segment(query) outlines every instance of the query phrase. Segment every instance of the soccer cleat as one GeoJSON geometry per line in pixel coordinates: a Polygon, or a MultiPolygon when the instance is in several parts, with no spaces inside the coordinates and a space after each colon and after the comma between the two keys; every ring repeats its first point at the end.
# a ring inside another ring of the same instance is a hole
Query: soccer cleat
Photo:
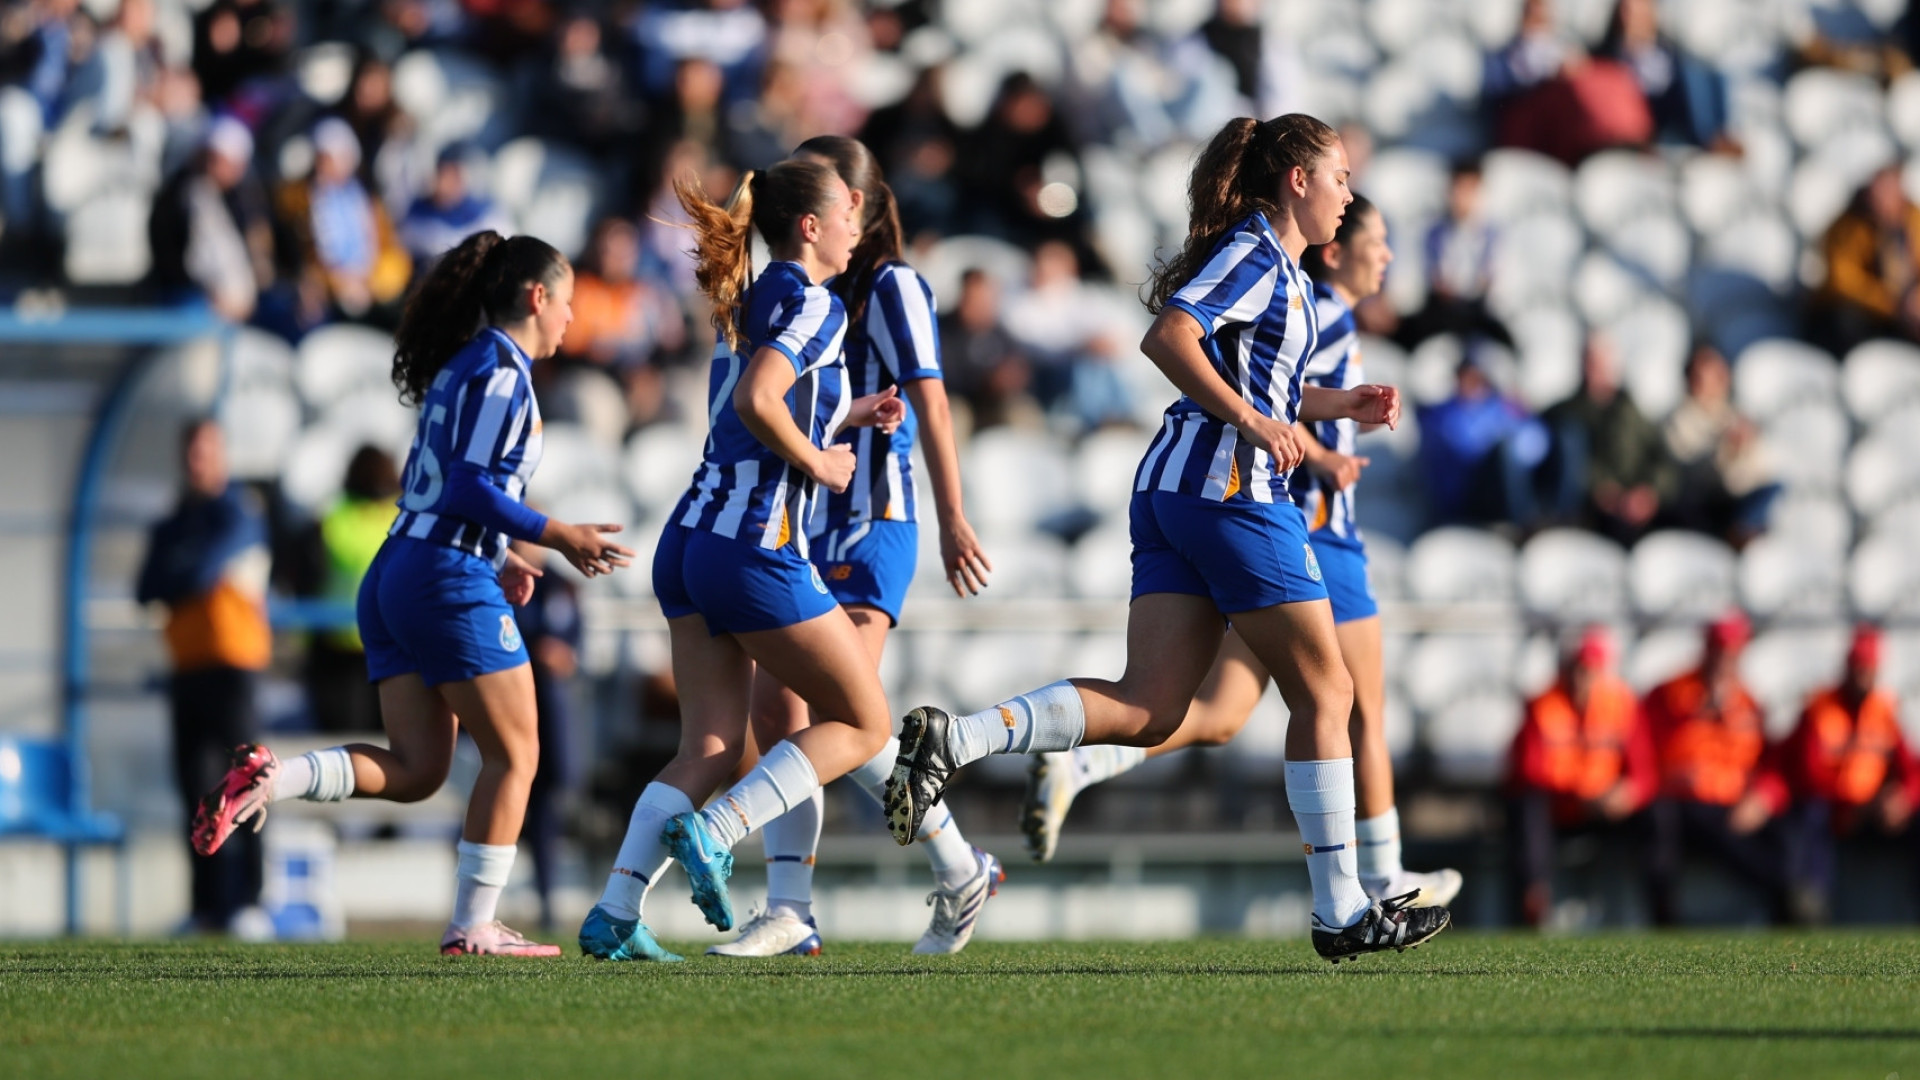
{"type": "Polygon", "coordinates": [[[731,930],[734,922],[727,883],[733,868],[733,856],[713,839],[700,812],[681,813],[669,820],[659,837],[670,855],[682,865],[692,886],[693,898],[709,924],[722,931],[731,930]]]}
{"type": "Polygon", "coordinates": [[[937,707],[923,706],[906,714],[899,735],[900,750],[885,790],[884,808],[889,828],[897,843],[904,846],[912,843],[927,812],[941,797],[955,767],[950,746],[954,718],[937,707]]]}
{"type": "Polygon", "coordinates": [[[1362,884],[1370,898],[1378,900],[1390,896],[1411,893],[1415,899],[1407,906],[1416,908],[1449,906],[1463,885],[1463,876],[1456,870],[1448,868],[1426,873],[1404,871],[1393,879],[1374,879],[1362,878],[1362,884]]]}
{"type": "Polygon", "coordinates": [[[199,855],[208,856],[217,852],[240,824],[250,820],[255,833],[263,827],[271,797],[273,779],[280,767],[279,761],[268,747],[255,744],[241,744],[234,749],[229,770],[218,786],[204,796],[196,813],[191,834],[192,846],[199,855]]]}
{"type": "Polygon", "coordinates": [[[1029,854],[1035,862],[1049,862],[1055,852],[1064,820],[1080,788],[1072,751],[1056,751],[1034,755],[1029,764],[1027,786],[1021,813],[1021,827],[1029,854]]]}
{"type": "Polygon", "coordinates": [[[1450,914],[1445,907],[1413,907],[1417,893],[1408,893],[1401,896],[1373,902],[1356,923],[1344,928],[1325,927],[1316,913],[1312,920],[1311,938],[1316,952],[1323,958],[1337,964],[1343,960],[1357,959],[1360,955],[1391,949],[1398,951],[1417,947],[1450,925],[1450,914]]]}
{"type": "Polygon", "coordinates": [[[476,955],[542,958],[558,958],[562,952],[559,946],[535,943],[496,920],[471,927],[449,926],[440,945],[441,955],[476,955]]]}
{"type": "Polygon", "coordinates": [[[589,912],[580,929],[578,939],[583,954],[598,959],[612,961],[633,961],[680,962],[683,958],[662,947],[643,922],[619,919],[597,904],[589,912]]]}
{"type": "Polygon", "coordinates": [[[978,916],[987,900],[997,894],[998,887],[1005,879],[1005,872],[998,858],[977,848],[973,848],[979,868],[975,876],[953,890],[936,888],[927,898],[934,911],[930,926],[912,949],[915,955],[938,955],[959,953],[968,944],[974,932],[978,916]]]}
{"type": "Polygon", "coordinates": [[[815,921],[810,917],[804,920],[784,912],[765,911],[754,914],[744,926],[735,941],[711,946],[705,951],[711,955],[734,957],[766,957],[786,955],[817,956],[821,951],[822,943],[815,921]]]}

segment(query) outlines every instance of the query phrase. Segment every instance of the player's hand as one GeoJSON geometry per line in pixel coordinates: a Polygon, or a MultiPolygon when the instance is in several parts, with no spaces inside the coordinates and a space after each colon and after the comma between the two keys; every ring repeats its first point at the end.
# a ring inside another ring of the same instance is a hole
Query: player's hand
{"type": "Polygon", "coordinates": [[[1737,802],[1729,812],[1727,823],[1728,830],[1739,836],[1750,835],[1762,827],[1772,815],[1766,801],[1756,794],[1750,793],[1737,802]]]}
{"type": "Polygon", "coordinates": [[[544,576],[543,571],[520,555],[514,547],[508,546],[506,560],[499,573],[499,580],[508,603],[516,607],[524,606],[531,600],[535,587],[535,579],[544,576]]]}
{"type": "Polygon", "coordinates": [[[1291,425],[1263,416],[1256,416],[1237,426],[1240,433],[1256,446],[1267,451],[1274,460],[1274,466],[1277,471],[1286,471],[1298,466],[1305,458],[1304,437],[1291,425]]]}
{"type": "Polygon", "coordinates": [[[940,530],[940,544],[942,561],[949,583],[958,596],[978,595],[979,591],[987,587],[987,576],[992,567],[971,526],[964,517],[956,515],[952,522],[943,525],[940,530]]]}
{"type": "Polygon", "coordinates": [[[603,535],[621,532],[624,527],[618,524],[569,524],[550,519],[541,540],[542,544],[558,552],[581,573],[589,578],[610,573],[617,568],[629,566],[634,554],[632,550],[614,543],[603,535]]]}
{"type": "Polygon", "coordinates": [[[835,444],[817,453],[810,474],[814,480],[835,493],[844,492],[850,483],[857,464],[853,451],[847,445],[835,444]]]}
{"type": "Polygon", "coordinates": [[[906,402],[898,397],[898,386],[889,386],[882,392],[857,398],[851,403],[845,426],[864,427],[873,427],[888,435],[894,432],[904,420],[906,415],[906,402]]]}
{"type": "Polygon", "coordinates": [[[1399,390],[1395,387],[1377,384],[1362,384],[1348,391],[1350,403],[1349,416],[1361,424],[1379,425],[1383,424],[1390,429],[1396,428],[1401,411],[1401,400],[1399,390]]]}
{"type": "Polygon", "coordinates": [[[1334,486],[1335,490],[1344,490],[1357,482],[1364,468],[1370,464],[1370,459],[1362,456],[1348,455],[1333,451],[1328,451],[1308,462],[1309,469],[1334,486]]]}

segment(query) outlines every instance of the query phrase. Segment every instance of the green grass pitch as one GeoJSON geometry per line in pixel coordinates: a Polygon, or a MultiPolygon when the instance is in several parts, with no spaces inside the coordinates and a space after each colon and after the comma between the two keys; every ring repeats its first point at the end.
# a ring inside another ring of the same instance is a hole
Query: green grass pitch
{"type": "Polygon", "coordinates": [[[913,958],[901,946],[831,944],[825,957],[726,962],[701,956],[676,966],[438,958],[426,942],[296,947],[82,944],[0,945],[0,1074],[9,1077],[456,1077],[521,1076],[779,1078],[893,1076],[903,1080],[1167,1076],[1204,1080],[1249,1076],[1473,1077],[1904,1077],[1920,1080],[1920,936],[1908,932],[1810,935],[1702,934],[1544,939],[1451,932],[1418,951],[1329,968],[1304,943],[1219,940],[1157,944],[976,944],[958,958],[913,958]]]}

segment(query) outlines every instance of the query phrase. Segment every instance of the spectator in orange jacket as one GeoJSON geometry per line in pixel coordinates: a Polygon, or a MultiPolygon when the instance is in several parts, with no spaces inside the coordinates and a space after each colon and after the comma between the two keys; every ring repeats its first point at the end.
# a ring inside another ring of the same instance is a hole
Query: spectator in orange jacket
{"type": "Polygon", "coordinates": [[[1920,801],[1920,769],[1901,732],[1895,695],[1877,686],[1883,642],[1879,628],[1863,624],[1854,633],[1841,684],[1811,697],[1796,728],[1777,750],[1777,763],[1795,800],[1790,829],[1794,887],[1817,918],[1831,910],[1837,838],[1879,836],[1899,838],[1920,857],[1920,829],[1911,828],[1916,801],[1920,801]]]}
{"type": "Polygon", "coordinates": [[[1659,796],[1649,809],[1653,838],[1648,868],[1649,895],[1654,921],[1663,926],[1677,923],[1677,881],[1689,849],[1703,852],[1766,895],[1774,922],[1788,921],[1788,894],[1783,838],[1776,816],[1786,807],[1788,794],[1783,780],[1767,766],[1763,712],[1739,680],[1739,659],[1751,632],[1745,616],[1735,612],[1708,626],[1702,665],[1654,689],[1642,703],[1660,763],[1659,796]]]}
{"type": "Polygon", "coordinates": [[[1557,683],[1527,704],[1525,718],[1512,746],[1508,778],[1512,797],[1509,819],[1520,896],[1518,908],[1526,925],[1541,926],[1551,909],[1553,872],[1558,841],[1573,833],[1617,834],[1627,829],[1654,796],[1659,776],[1652,739],[1634,692],[1614,671],[1615,650],[1610,634],[1597,626],[1586,631],[1575,650],[1564,660],[1557,683]]]}

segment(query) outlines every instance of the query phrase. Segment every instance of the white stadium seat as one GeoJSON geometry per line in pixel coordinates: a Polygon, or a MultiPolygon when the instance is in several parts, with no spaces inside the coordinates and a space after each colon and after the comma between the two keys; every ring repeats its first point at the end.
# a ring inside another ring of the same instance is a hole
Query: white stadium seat
{"type": "Polygon", "coordinates": [[[1846,467],[1846,487],[1849,498],[1856,511],[1864,515],[1872,515],[1884,507],[1920,495],[1920,414],[1920,410],[1908,409],[1885,418],[1854,446],[1846,467]]]}
{"type": "Polygon", "coordinates": [[[1758,618],[1791,617],[1837,617],[1844,611],[1845,563],[1843,555],[1781,537],[1761,536],[1746,547],[1741,555],[1739,574],[1743,605],[1758,618]]]}
{"type": "Polygon", "coordinates": [[[1578,221],[1566,209],[1535,212],[1502,225],[1497,235],[1488,305],[1512,323],[1543,304],[1563,302],[1569,295],[1569,283],[1587,244],[1585,234],[1578,221]]]}
{"type": "Polygon", "coordinates": [[[1845,411],[1830,401],[1810,400],[1802,404],[1791,404],[1770,416],[1764,426],[1764,437],[1779,480],[1791,489],[1819,491],[1837,490],[1842,479],[1847,452],[1852,438],[1852,427],[1845,411]]]}
{"type": "Polygon", "coordinates": [[[1622,616],[1627,608],[1627,554],[1618,544],[1595,533],[1569,528],[1546,529],[1529,540],[1520,553],[1520,592],[1527,610],[1562,623],[1604,621],[1622,616]]]}
{"type": "Polygon", "coordinates": [[[1742,656],[1740,666],[1743,681],[1766,712],[1769,737],[1781,738],[1791,730],[1810,693],[1838,681],[1848,640],[1848,630],[1840,623],[1819,626],[1770,629],[1756,636],[1742,656]]]}
{"type": "Polygon", "coordinates": [[[1647,276],[1664,288],[1671,289],[1684,279],[1692,259],[1692,242],[1688,227],[1677,214],[1670,210],[1633,217],[1611,226],[1599,235],[1605,246],[1631,268],[1647,276]]]}
{"type": "Polygon", "coordinates": [[[1589,324],[1607,324],[1624,316],[1649,297],[1652,291],[1650,282],[1627,266],[1615,255],[1602,251],[1590,251],[1580,261],[1574,273],[1572,294],[1577,309],[1589,324]]]}
{"type": "Polygon", "coordinates": [[[1862,343],[1849,352],[1842,365],[1842,389],[1847,406],[1856,420],[1870,426],[1881,417],[1905,406],[1920,403],[1920,346],[1890,339],[1879,339],[1862,343]]]}
{"type": "MultiPolygon", "coordinates": [[[[940,239],[929,248],[925,256],[916,260],[915,267],[927,281],[937,298],[952,298],[948,304],[957,302],[962,275],[969,269],[981,269],[1006,292],[1023,287],[1029,276],[1032,261],[1023,250],[1005,241],[990,237],[974,235],[960,235],[940,239]]],[[[1179,190],[1182,201],[1180,229],[1184,231],[1184,185],[1179,190]]]]}
{"type": "Polygon", "coordinates": [[[613,487],[617,480],[615,459],[581,427],[572,423],[554,422],[544,424],[541,463],[526,491],[529,499],[551,505],[577,490],[613,487]]]}
{"type": "Polygon", "coordinates": [[[234,332],[228,357],[231,366],[228,375],[228,390],[233,391],[260,388],[294,390],[296,359],[293,349],[278,335],[250,327],[241,327],[234,332]]]}
{"type": "Polygon", "coordinates": [[[1672,169],[1659,157],[1629,150],[1611,150],[1593,155],[1581,164],[1574,176],[1575,199],[1583,220],[1597,234],[1607,234],[1631,221],[1650,215],[1670,214],[1679,208],[1672,169]]]}
{"type": "Polygon", "coordinates": [[[1757,341],[1740,352],[1734,365],[1734,397],[1739,410],[1757,421],[1764,421],[1789,405],[1809,401],[1837,401],[1839,388],[1838,365],[1829,354],[1811,344],[1782,338],[1757,341]]]}
{"type": "Polygon", "coordinates": [[[1679,193],[1681,206],[1690,225],[1701,235],[1711,235],[1752,209],[1761,201],[1752,177],[1740,160],[1717,154],[1700,154],[1685,162],[1680,169],[1679,193]]]}
{"type": "MultiPolygon", "coordinates": [[[[1068,567],[1075,596],[1085,599],[1104,599],[1125,600],[1130,596],[1132,539],[1123,516],[1083,536],[1076,542],[1068,567]]],[[[995,552],[988,550],[989,559],[995,558],[995,552]]]]}
{"type": "Polygon", "coordinates": [[[1482,690],[1426,716],[1422,729],[1438,775],[1449,782],[1490,786],[1498,783],[1504,775],[1508,753],[1524,716],[1524,704],[1516,694],[1482,690]]]}
{"type": "Polygon", "coordinates": [[[1647,619],[1696,621],[1716,618],[1737,603],[1737,557],[1730,547],[1718,539],[1694,532],[1670,530],[1651,533],[1633,547],[1628,570],[1631,595],[1636,612],[1647,619]]]}
{"type": "Polygon", "coordinates": [[[1409,549],[1406,581],[1409,598],[1427,603],[1510,602],[1515,596],[1518,557],[1511,542],[1491,532],[1463,527],[1442,527],[1421,535],[1409,549]]]}
{"type": "Polygon", "coordinates": [[[1405,578],[1408,555],[1406,547],[1390,536],[1372,533],[1364,535],[1367,554],[1369,581],[1376,598],[1384,602],[1398,601],[1406,597],[1405,578]]]}
{"type": "Polygon", "coordinates": [[[1482,200],[1487,217],[1508,224],[1538,213],[1550,216],[1564,215],[1573,205],[1573,174],[1566,166],[1551,157],[1524,149],[1497,148],[1489,151],[1482,160],[1483,180],[1482,200]]]}
{"type": "Polygon", "coordinates": [[[643,512],[650,517],[668,512],[689,487],[701,458],[704,434],[682,423],[660,423],[641,429],[629,438],[622,456],[622,473],[629,491],[643,512]]]}
{"type": "Polygon", "coordinates": [[[1798,281],[1802,242],[1792,223],[1777,210],[1757,208],[1741,214],[1711,233],[1703,246],[1700,257],[1705,264],[1750,275],[1776,293],[1790,293],[1798,281]]]}
{"type": "Polygon", "coordinates": [[[296,356],[296,380],[302,396],[310,408],[323,409],[352,392],[383,387],[393,389],[391,378],[394,345],[391,336],[370,327],[345,323],[335,323],[316,329],[301,340],[296,356]]]}
{"type": "MultiPolygon", "coordinates": [[[[1447,162],[1435,152],[1407,147],[1393,147],[1377,152],[1366,172],[1364,193],[1387,217],[1390,225],[1402,230],[1421,229],[1421,234],[1403,232],[1399,248],[1410,248],[1418,245],[1426,223],[1435,219],[1444,210],[1448,170],[1447,162]]],[[[1370,96],[1385,75],[1377,75],[1369,90],[1370,96]]]]}
{"type": "Polygon", "coordinates": [[[1853,516],[1844,499],[1837,496],[1838,485],[1826,489],[1788,491],[1775,501],[1769,512],[1768,533],[1790,539],[1801,545],[1844,554],[1853,543],[1853,516]]]}
{"type": "Polygon", "coordinates": [[[1517,391],[1521,399],[1532,409],[1542,410],[1571,396],[1580,387],[1585,331],[1577,315],[1565,307],[1534,305],[1511,318],[1508,324],[1521,357],[1517,391]]]}
{"type": "Polygon", "coordinates": [[[1427,634],[1413,644],[1400,677],[1413,706],[1428,717],[1454,703],[1482,692],[1511,693],[1522,639],[1514,632],[1477,633],[1455,632],[1427,634]]]}
{"type": "Polygon", "coordinates": [[[1885,535],[1904,538],[1907,543],[1920,546],[1920,498],[1909,498],[1883,507],[1872,516],[1866,531],[1869,536],[1885,535]]]}
{"type": "Polygon", "coordinates": [[[1785,87],[1784,114],[1787,126],[1801,147],[1808,149],[1818,146],[1834,133],[1857,128],[1875,129],[1882,125],[1884,107],[1880,88],[1870,77],[1829,67],[1810,67],[1790,77],[1785,87]]]}
{"type": "Polygon", "coordinates": [[[1108,428],[1088,434],[1074,450],[1072,472],[1075,487],[1082,503],[1095,512],[1124,520],[1126,509],[1131,499],[1138,466],[1158,429],[1146,431],[1117,428],[1108,428]]]}
{"type": "Polygon", "coordinates": [[[417,428],[417,411],[400,404],[397,392],[390,387],[369,387],[354,391],[334,401],[321,415],[320,423],[339,431],[361,444],[370,444],[395,455],[396,460],[403,463],[417,428]]]}
{"type": "Polygon", "coordinates": [[[1911,536],[1882,533],[1868,537],[1853,553],[1849,572],[1850,594],[1854,610],[1861,616],[1872,619],[1911,618],[1920,615],[1920,542],[1911,536]]]}
{"type": "Polygon", "coordinates": [[[976,434],[961,456],[968,516],[984,530],[1025,531],[1049,515],[1078,504],[1077,495],[1070,486],[1067,459],[1058,443],[1046,434],[1001,427],[976,434]]]}
{"type": "Polygon", "coordinates": [[[1920,71],[1908,71],[1892,82],[1886,97],[1888,123],[1894,133],[1909,151],[1920,150],[1920,71]]]}
{"type": "Polygon", "coordinates": [[[1698,665],[1704,651],[1703,630],[1694,626],[1667,626],[1649,632],[1634,643],[1622,670],[1626,679],[1636,691],[1643,694],[1671,679],[1684,674],[1698,665]]]}
{"type": "Polygon", "coordinates": [[[227,439],[230,471],[238,478],[267,480],[279,476],[301,427],[301,407],[290,387],[258,384],[233,389],[221,402],[218,412],[219,421],[227,439]]]}
{"type": "MultiPolygon", "coordinates": [[[[993,565],[990,585],[996,596],[1019,598],[1050,598],[1064,596],[1069,584],[1070,562],[1066,546],[1051,535],[1018,531],[1001,533],[982,528],[980,541],[993,565]]],[[[950,592],[939,573],[915,575],[930,578],[929,584],[950,592]]],[[[937,557],[924,561],[936,569],[939,563],[937,557]]],[[[922,533],[932,533],[932,529],[923,529],[922,533]]]]}
{"type": "Polygon", "coordinates": [[[1663,417],[1679,403],[1685,392],[1683,370],[1691,340],[1691,328],[1685,311],[1673,302],[1659,298],[1651,298],[1636,305],[1606,325],[1606,332],[1613,342],[1621,369],[1624,384],[1642,412],[1655,419],[1663,417]]]}
{"type": "Polygon", "coordinates": [[[93,195],[67,215],[64,270],[69,281],[81,285],[129,285],[139,282],[152,266],[147,230],[151,207],[150,196],[140,189],[115,187],[93,195]]]}

